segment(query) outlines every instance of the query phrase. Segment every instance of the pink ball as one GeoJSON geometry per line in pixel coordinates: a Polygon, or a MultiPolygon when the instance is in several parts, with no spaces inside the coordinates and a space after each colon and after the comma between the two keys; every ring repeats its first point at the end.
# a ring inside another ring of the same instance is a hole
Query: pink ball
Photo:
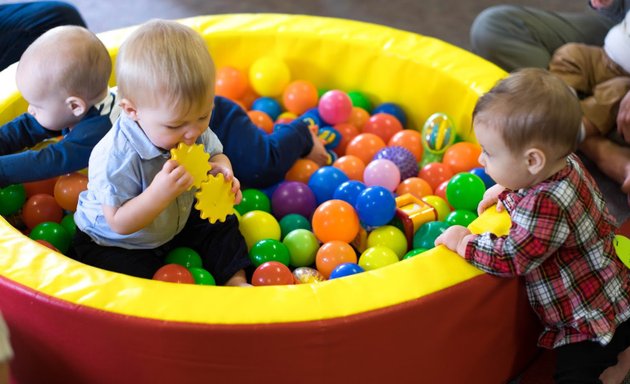
{"type": "Polygon", "coordinates": [[[399,170],[395,163],[390,160],[384,159],[378,159],[370,162],[366,167],[364,171],[364,184],[367,186],[380,186],[384,187],[390,191],[395,191],[400,182],[401,175],[399,170]]]}
{"type": "Polygon", "coordinates": [[[318,105],[318,111],[320,115],[328,124],[332,125],[346,122],[350,118],[352,111],[352,102],[349,96],[345,92],[338,90],[332,90],[323,94],[320,98],[318,105]]]}

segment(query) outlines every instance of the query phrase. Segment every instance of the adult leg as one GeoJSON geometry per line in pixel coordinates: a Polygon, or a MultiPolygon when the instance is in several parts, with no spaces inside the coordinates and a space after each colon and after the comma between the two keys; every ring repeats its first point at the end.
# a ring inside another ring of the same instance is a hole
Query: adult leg
{"type": "Polygon", "coordinates": [[[76,8],[67,3],[55,1],[41,1],[0,5],[0,70],[19,60],[25,49],[38,37],[48,30],[61,25],[70,25],[87,26],[76,8]]]}
{"type": "Polygon", "coordinates": [[[604,38],[607,32],[614,23],[610,20],[592,10],[588,9],[581,13],[560,13],[546,11],[530,7],[507,5],[501,5],[488,8],[480,13],[473,22],[470,33],[472,47],[474,52],[508,71],[524,67],[536,67],[547,68],[550,58],[554,51],[562,45],[569,42],[580,42],[592,45],[603,45],[604,38]]]}

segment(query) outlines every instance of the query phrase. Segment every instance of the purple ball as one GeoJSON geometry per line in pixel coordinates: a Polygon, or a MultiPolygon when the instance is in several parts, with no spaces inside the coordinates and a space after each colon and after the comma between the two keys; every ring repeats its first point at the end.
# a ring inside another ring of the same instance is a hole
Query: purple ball
{"type": "Polygon", "coordinates": [[[410,177],[417,177],[419,170],[418,164],[413,154],[407,149],[401,146],[388,146],[378,151],[373,158],[373,160],[380,159],[386,159],[392,161],[399,168],[401,176],[401,181],[410,177]]]}
{"type": "Polygon", "coordinates": [[[311,189],[306,184],[295,181],[287,181],[279,184],[273,193],[271,200],[272,212],[277,220],[281,220],[285,215],[293,213],[299,214],[309,219],[317,206],[315,196],[311,189]]]}

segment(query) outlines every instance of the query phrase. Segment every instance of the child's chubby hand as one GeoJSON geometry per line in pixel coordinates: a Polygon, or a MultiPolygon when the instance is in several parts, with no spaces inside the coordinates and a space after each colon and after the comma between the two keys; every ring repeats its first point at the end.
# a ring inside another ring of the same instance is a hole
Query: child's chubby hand
{"type": "Polygon", "coordinates": [[[445,230],[442,234],[437,237],[434,242],[435,246],[442,245],[457,253],[461,256],[465,256],[466,247],[468,243],[473,235],[467,228],[459,225],[453,225],[445,230]]]}
{"type": "Polygon", "coordinates": [[[242,199],[242,192],[240,188],[240,181],[235,177],[231,168],[224,165],[220,163],[210,162],[212,168],[209,174],[214,176],[221,173],[226,181],[232,183],[231,191],[235,194],[235,200],[234,204],[236,205],[240,203],[242,199]]]}
{"type": "Polygon", "coordinates": [[[166,198],[173,199],[189,189],[193,183],[193,177],[184,167],[174,160],[168,160],[154,178],[151,184],[152,189],[156,191],[166,198]]]}
{"type": "Polygon", "coordinates": [[[304,157],[311,160],[321,166],[327,165],[329,160],[329,156],[322,141],[312,129],[311,134],[313,142],[313,146],[311,151],[304,157]]]}
{"type": "Polygon", "coordinates": [[[496,184],[485,191],[482,199],[478,205],[477,213],[480,215],[487,209],[497,203],[497,212],[501,212],[504,208],[500,201],[499,203],[498,197],[506,188],[498,184],[496,184]]]}

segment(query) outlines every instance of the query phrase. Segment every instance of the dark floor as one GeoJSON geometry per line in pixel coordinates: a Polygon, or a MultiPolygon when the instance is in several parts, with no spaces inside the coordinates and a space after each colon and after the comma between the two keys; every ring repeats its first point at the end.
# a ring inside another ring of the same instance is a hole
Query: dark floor
{"type": "MultiPolygon", "coordinates": [[[[504,1],[476,0],[332,0],[312,0],[308,2],[281,0],[108,0],[70,0],[69,2],[77,6],[91,29],[96,32],[100,32],[138,24],[152,18],[180,18],[212,14],[239,13],[273,13],[304,14],[351,19],[375,23],[434,37],[466,49],[470,49],[468,34],[471,23],[479,12],[489,6],[499,4],[518,4],[558,11],[577,12],[584,10],[587,6],[587,1],[543,0],[504,1]]],[[[625,195],[620,193],[616,184],[599,174],[594,172],[607,198],[611,211],[620,223],[628,219],[630,215],[625,195]]],[[[0,0],[0,3],[12,2],[0,0]]]]}

